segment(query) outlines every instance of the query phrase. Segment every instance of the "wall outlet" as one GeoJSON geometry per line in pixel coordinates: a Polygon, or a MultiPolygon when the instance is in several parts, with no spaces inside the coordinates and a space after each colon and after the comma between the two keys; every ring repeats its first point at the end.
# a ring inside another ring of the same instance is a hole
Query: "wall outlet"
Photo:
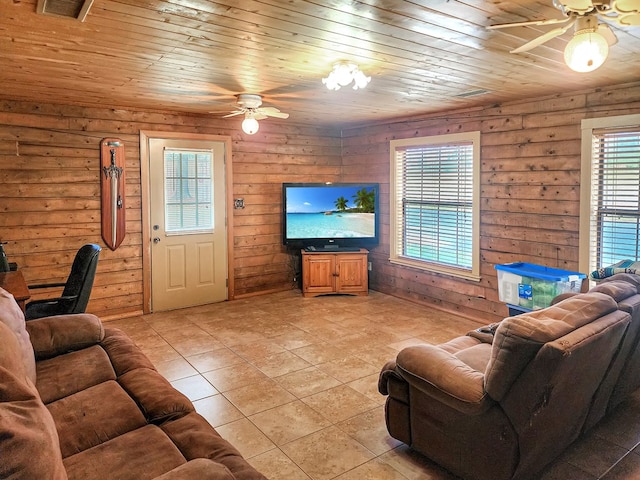
{"type": "Polygon", "coordinates": [[[237,209],[241,209],[245,208],[244,199],[242,198],[238,198],[234,199],[234,208],[237,209]]]}
{"type": "Polygon", "coordinates": [[[370,262],[368,262],[368,267],[367,265],[368,271],[372,271],[372,263],[370,262]]]}

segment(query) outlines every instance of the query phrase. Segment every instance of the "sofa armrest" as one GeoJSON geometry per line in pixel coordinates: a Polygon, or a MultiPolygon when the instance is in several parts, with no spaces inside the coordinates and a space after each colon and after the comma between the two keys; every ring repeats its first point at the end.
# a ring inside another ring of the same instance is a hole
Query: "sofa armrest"
{"type": "Polygon", "coordinates": [[[396,371],[413,387],[449,406],[463,413],[471,415],[477,415],[484,412],[495,403],[484,390],[484,372],[477,371],[450,353],[436,346],[425,344],[404,348],[398,355],[396,361],[396,371]]]}
{"type": "Polygon", "coordinates": [[[40,318],[26,322],[26,326],[37,360],[49,358],[67,352],[82,349],[101,342],[104,337],[104,331],[102,323],[94,314],[72,314],[40,318]]]}
{"type": "Polygon", "coordinates": [[[483,343],[492,344],[494,339],[495,333],[499,325],[499,321],[498,323],[494,323],[480,327],[465,334],[478,340],[483,343]]]}
{"type": "Polygon", "coordinates": [[[388,384],[391,377],[399,377],[399,375],[396,371],[396,364],[395,360],[387,362],[382,368],[379,376],[378,385],[378,390],[380,394],[385,395],[389,395],[389,391],[388,384]]]}
{"type": "Polygon", "coordinates": [[[38,300],[33,300],[29,302],[29,305],[41,305],[61,303],[66,302],[70,302],[76,299],[77,295],[75,296],[63,296],[59,297],[42,299],[38,300]]]}
{"type": "Polygon", "coordinates": [[[173,469],[166,473],[155,478],[155,480],[191,480],[195,479],[202,480],[235,480],[235,478],[227,468],[221,464],[205,458],[199,458],[190,461],[173,469]]]}

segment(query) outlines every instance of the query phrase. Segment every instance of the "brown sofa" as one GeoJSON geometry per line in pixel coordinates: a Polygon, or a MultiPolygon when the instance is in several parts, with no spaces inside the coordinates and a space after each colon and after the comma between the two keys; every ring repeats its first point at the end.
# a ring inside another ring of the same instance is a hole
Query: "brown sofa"
{"type": "Polygon", "coordinates": [[[136,479],[219,479],[265,479],[195,411],[191,402],[164,379],[129,338],[119,330],[103,325],[97,317],[87,314],[48,317],[27,322],[11,295],[0,288],[0,479],[136,479]]]}
{"type": "Polygon", "coordinates": [[[620,372],[614,384],[610,397],[606,403],[606,411],[610,412],[632,393],[640,387],[640,275],[621,273],[605,279],[590,291],[599,291],[611,295],[618,304],[618,308],[629,313],[632,319],[632,325],[628,334],[627,354],[623,356],[623,363],[620,367],[620,372]],[[632,288],[626,287],[620,283],[630,284],[632,288]]]}
{"type": "MultiPolygon", "coordinates": [[[[403,349],[394,361],[387,362],[380,374],[379,391],[388,396],[385,407],[387,427],[391,436],[402,441],[464,479],[485,480],[505,480],[534,478],[539,472],[585,431],[586,423],[595,424],[606,412],[621,373],[629,368],[627,361],[637,328],[631,328],[631,315],[620,307],[609,291],[577,294],[545,309],[512,317],[439,345],[418,345],[403,349]]],[[[619,300],[634,293],[624,284],[608,290],[621,289],[619,300]]]]}

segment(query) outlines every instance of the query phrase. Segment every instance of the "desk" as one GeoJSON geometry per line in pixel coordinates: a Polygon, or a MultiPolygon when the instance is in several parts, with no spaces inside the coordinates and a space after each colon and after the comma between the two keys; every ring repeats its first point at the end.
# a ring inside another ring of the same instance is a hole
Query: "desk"
{"type": "Polygon", "coordinates": [[[17,270],[18,271],[13,271],[0,273],[0,287],[12,294],[24,313],[26,302],[30,297],[29,290],[21,271],[17,270]]]}

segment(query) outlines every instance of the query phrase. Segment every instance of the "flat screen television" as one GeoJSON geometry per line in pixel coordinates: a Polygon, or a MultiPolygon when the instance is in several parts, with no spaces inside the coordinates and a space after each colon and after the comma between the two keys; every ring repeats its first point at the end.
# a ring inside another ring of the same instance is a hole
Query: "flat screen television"
{"type": "Polygon", "coordinates": [[[375,183],[284,183],[282,187],[283,222],[283,244],[295,247],[310,247],[318,249],[331,250],[365,248],[379,244],[379,184],[375,183]]]}

